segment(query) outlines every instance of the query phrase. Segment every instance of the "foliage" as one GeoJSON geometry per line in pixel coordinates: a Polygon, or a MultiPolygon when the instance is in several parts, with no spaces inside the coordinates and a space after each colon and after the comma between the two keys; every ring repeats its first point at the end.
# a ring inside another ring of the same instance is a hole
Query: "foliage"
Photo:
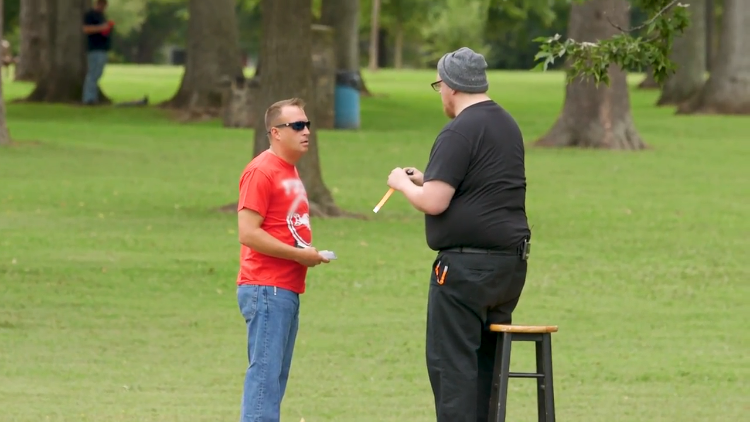
{"type": "MultiPolygon", "coordinates": [[[[7,33],[14,32],[18,28],[20,17],[20,0],[3,0],[2,5],[3,17],[3,37],[7,39],[7,33]]],[[[18,46],[14,44],[14,50],[18,52],[18,46]]]]}
{"type": "Polygon", "coordinates": [[[445,0],[441,3],[434,2],[428,13],[427,24],[423,26],[422,33],[424,40],[424,61],[428,63],[435,63],[445,52],[455,50],[464,46],[470,46],[474,51],[486,55],[490,48],[484,38],[484,31],[487,21],[487,12],[490,0],[445,0]]]}
{"type": "Polygon", "coordinates": [[[146,7],[149,0],[109,0],[108,4],[107,13],[108,18],[112,19],[116,24],[115,29],[118,33],[125,34],[139,30],[141,26],[146,18],[146,7]]]}
{"type": "Polygon", "coordinates": [[[538,47],[532,40],[537,37],[545,35],[553,31],[566,31],[570,7],[567,1],[561,0],[533,0],[521,1],[491,0],[487,16],[487,23],[484,36],[486,41],[491,47],[491,53],[486,57],[490,68],[511,69],[528,68],[534,64],[534,56],[538,52],[538,47]]]}
{"type": "MultiPolygon", "coordinates": [[[[552,37],[540,37],[533,40],[541,44],[535,59],[540,62],[535,66],[534,70],[545,70],[556,60],[567,56],[570,65],[566,70],[568,83],[579,76],[585,77],[593,77],[597,85],[601,82],[609,85],[608,68],[613,64],[625,68],[635,67],[639,69],[650,67],[653,71],[654,79],[661,85],[676,67],[669,57],[675,35],[680,35],[689,24],[687,9],[689,5],[681,3],[677,0],[632,0],[650,17],[644,24],[631,28],[621,28],[613,24],[621,33],[595,43],[581,42],[571,39],[564,39],[558,34],[552,37]],[[644,29],[642,34],[630,34],[644,29]]],[[[571,0],[579,3],[588,0],[571,0]]]]}
{"type": "MultiPolygon", "coordinates": [[[[433,65],[438,58],[447,51],[464,45],[483,52],[491,67],[514,68],[527,68],[533,64],[537,46],[531,41],[534,37],[545,34],[551,28],[562,30],[566,29],[569,0],[491,0],[466,2],[445,0],[381,0],[380,27],[387,32],[392,43],[398,29],[403,32],[405,58],[410,50],[418,55],[411,57],[413,65],[433,65]]],[[[360,0],[360,38],[369,39],[372,0],[360,0]]],[[[367,51],[363,49],[362,54],[366,55],[367,51]]]]}
{"type": "Polygon", "coordinates": [[[428,9],[433,2],[429,0],[382,0],[380,22],[381,27],[387,28],[395,31],[399,26],[405,35],[417,36],[421,33],[423,25],[425,27],[424,11],[428,9]]]}

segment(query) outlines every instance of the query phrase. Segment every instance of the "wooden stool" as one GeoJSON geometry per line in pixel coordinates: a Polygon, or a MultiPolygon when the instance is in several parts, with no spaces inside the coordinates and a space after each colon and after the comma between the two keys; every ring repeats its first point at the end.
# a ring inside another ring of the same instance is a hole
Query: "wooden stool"
{"type": "Polygon", "coordinates": [[[490,422],[505,422],[509,378],[537,378],[538,422],[555,422],[552,360],[551,339],[551,333],[559,331],[557,326],[529,326],[492,324],[490,330],[498,333],[496,354],[494,366],[493,384],[490,408],[490,422]],[[510,367],[511,347],[512,341],[535,341],[536,359],[536,373],[513,373],[509,371],[510,367]]]}

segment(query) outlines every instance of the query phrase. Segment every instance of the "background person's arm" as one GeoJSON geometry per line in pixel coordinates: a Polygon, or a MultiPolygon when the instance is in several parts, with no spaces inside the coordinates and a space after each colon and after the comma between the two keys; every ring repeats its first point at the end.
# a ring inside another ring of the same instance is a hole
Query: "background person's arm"
{"type": "Polygon", "coordinates": [[[104,31],[109,28],[109,25],[105,23],[106,24],[96,25],[84,25],[83,28],[83,32],[87,34],[99,33],[104,31]]]}
{"type": "Polygon", "coordinates": [[[109,28],[109,23],[105,22],[101,24],[96,24],[91,16],[88,12],[84,17],[83,33],[87,34],[91,34],[101,32],[109,28]]]}

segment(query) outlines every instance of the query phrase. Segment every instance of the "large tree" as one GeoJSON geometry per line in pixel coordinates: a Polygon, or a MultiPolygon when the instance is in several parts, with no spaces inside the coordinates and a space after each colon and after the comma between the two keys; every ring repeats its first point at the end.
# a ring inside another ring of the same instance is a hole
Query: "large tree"
{"type": "MultiPolygon", "coordinates": [[[[7,145],[11,143],[11,139],[7,127],[6,114],[6,110],[3,92],[2,87],[2,72],[0,72],[0,145],[7,145]]],[[[4,1],[0,0],[0,17],[4,16],[3,15],[4,1]]],[[[1,18],[0,21],[0,34],[4,33],[3,32],[3,23],[1,18]]]]}
{"type": "Polygon", "coordinates": [[[359,58],[359,24],[360,4],[359,0],[322,0],[320,23],[332,27],[334,31],[335,44],[334,45],[337,64],[337,69],[344,71],[358,71],[360,67],[359,58]]]}
{"type": "Polygon", "coordinates": [[[21,54],[15,70],[15,80],[20,81],[24,81],[37,82],[42,64],[44,47],[43,43],[48,39],[48,34],[49,26],[41,23],[47,22],[47,0],[20,0],[20,48],[21,54]]]}
{"type": "MultiPolygon", "coordinates": [[[[169,107],[212,113],[218,111],[222,105],[222,89],[220,84],[223,79],[234,79],[244,75],[240,52],[238,31],[234,0],[189,0],[189,18],[187,34],[187,61],[180,86],[176,94],[162,105],[169,107]]],[[[288,8],[287,15],[302,13],[288,8]]]]}
{"type": "MultiPolygon", "coordinates": [[[[629,96],[625,72],[616,65],[611,65],[608,71],[610,85],[596,83],[593,77],[580,75],[566,84],[566,92],[562,112],[557,121],[547,133],[535,143],[539,146],[573,146],[578,147],[636,150],[645,148],[643,141],[635,128],[631,114],[629,96]]],[[[627,27],[629,23],[629,6],[627,0],[591,0],[581,3],[573,3],[569,21],[568,38],[581,42],[593,42],[613,36],[618,32],[615,26],[627,27]]]]}
{"type": "Polygon", "coordinates": [[[378,60],[378,54],[382,46],[379,45],[379,40],[380,24],[379,24],[381,5],[381,0],[372,0],[370,27],[369,52],[368,70],[375,71],[379,69],[378,60]]]}
{"type": "Polygon", "coordinates": [[[335,43],[334,47],[338,71],[351,72],[357,72],[359,81],[359,89],[363,95],[370,95],[360,71],[360,48],[359,44],[360,12],[361,0],[322,0],[320,23],[333,28],[335,43]]]}
{"type": "Polygon", "coordinates": [[[698,95],[691,101],[682,105],[678,111],[682,113],[750,114],[750,0],[724,0],[724,7],[720,32],[720,41],[718,55],[721,59],[715,62],[709,78],[698,95]]]}
{"type": "Polygon", "coordinates": [[[680,104],[689,100],[699,93],[705,82],[705,73],[707,69],[706,50],[706,0],[689,0],[688,12],[690,16],[691,22],[681,36],[675,38],[671,54],[671,59],[676,65],[676,72],[667,79],[662,89],[657,105],[671,105],[680,104]]]}
{"type": "MultiPolygon", "coordinates": [[[[265,111],[273,102],[294,97],[302,98],[306,103],[305,111],[308,116],[315,116],[315,100],[312,94],[312,57],[310,53],[312,45],[312,13],[310,0],[261,0],[262,18],[262,35],[260,51],[260,60],[263,64],[262,74],[258,77],[260,84],[255,117],[255,156],[269,147],[264,120],[265,111]]],[[[312,216],[338,216],[349,215],[337,207],[331,193],[323,182],[318,151],[317,131],[314,124],[311,128],[309,151],[298,164],[300,174],[307,191],[312,216]]]]}
{"type": "MultiPolygon", "coordinates": [[[[46,31],[40,31],[42,39],[40,49],[41,61],[36,86],[27,99],[34,102],[75,103],[80,103],[82,99],[83,85],[86,71],[85,36],[82,30],[84,11],[91,7],[91,0],[44,0],[46,8],[46,19],[39,21],[36,25],[46,25],[46,31]]],[[[112,102],[99,89],[99,98],[101,103],[108,103],[112,102]]]]}

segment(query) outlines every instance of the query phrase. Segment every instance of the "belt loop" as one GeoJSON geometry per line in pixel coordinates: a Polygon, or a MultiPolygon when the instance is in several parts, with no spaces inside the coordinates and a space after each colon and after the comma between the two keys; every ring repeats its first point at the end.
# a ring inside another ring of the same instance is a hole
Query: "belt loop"
{"type": "Polygon", "coordinates": [[[277,288],[278,287],[274,286],[274,295],[278,294],[277,293],[277,288]]]}

